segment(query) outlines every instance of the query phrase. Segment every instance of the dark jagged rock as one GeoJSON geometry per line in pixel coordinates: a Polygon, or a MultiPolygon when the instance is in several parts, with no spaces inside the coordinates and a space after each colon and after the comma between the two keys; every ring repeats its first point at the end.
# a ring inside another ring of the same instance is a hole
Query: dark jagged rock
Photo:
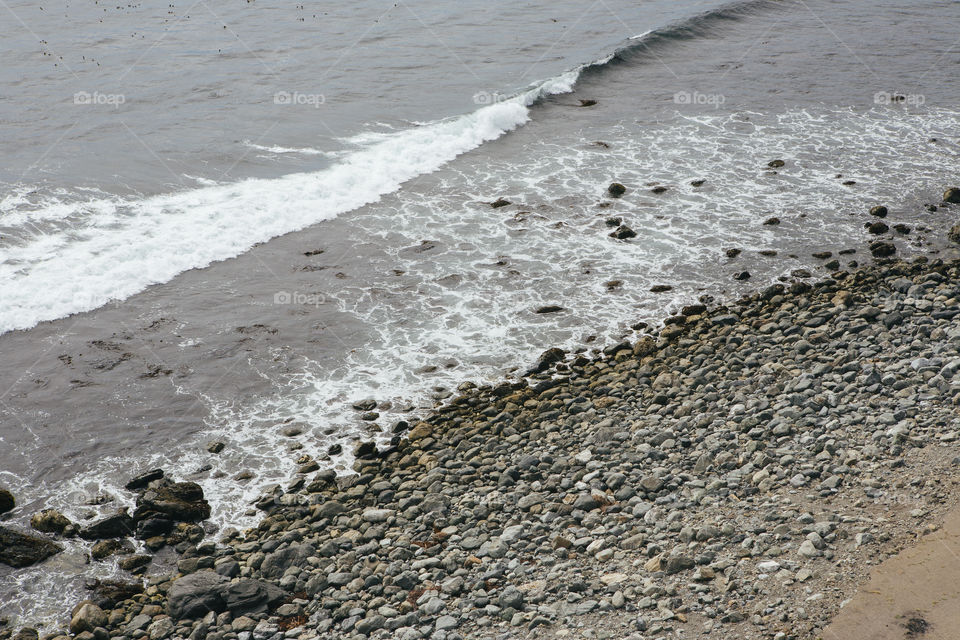
{"type": "Polygon", "coordinates": [[[877,241],[870,244],[869,248],[873,256],[878,258],[893,256],[896,252],[896,248],[894,244],[890,242],[877,241]]]}
{"type": "Polygon", "coordinates": [[[741,281],[747,280],[751,278],[751,274],[747,271],[742,271],[737,273],[732,277],[736,280],[741,281]]]}
{"type": "Polygon", "coordinates": [[[781,221],[778,217],[773,217],[766,219],[763,223],[764,226],[774,226],[779,225],[781,221]]]}
{"type": "Polygon", "coordinates": [[[690,182],[691,186],[695,187],[699,187],[705,184],[706,180],[704,179],[698,179],[690,182]]]}
{"type": "Polygon", "coordinates": [[[563,307],[556,305],[545,305],[535,309],[534,313],[539,314],[549,314],[564,311],[563,307]]]}
{"type": "Polygon", "coordinates": [[[269,583],[253,579],[243,579],[233,582],[211,570],[202,570],[177,579],[169,589],[167,596],[167,613],[175,620],[202,617],[211,611],[217,613],[228,611],[235,616],[265,614],[270,608],[289,597],[285,591],[269,583]]]}
{"type": "Polygon", "coordinates": [[[128,490],[135,491],[146,488],[150,482],[164,478],[164,471],[161,469],[154,469],[139,475],[129,481],[124,487],[128,490]]]}
{"type": "Polygon", "coordinates": [[[140,521],[136,525],[136,538],[141,539],[145,539],[168,534],[173,530],[174,524],[173,520],[163,515],[156,515],[140,521]]]}
{"type": "Polygon", "coordinates": [[[608,235],[611,237],[620,240],[625,240],[631,238],[636,237],[637,234],[629,227],[625,225],[622,225],[608,235]]]}
{"type": "Polygon", "coordinates": [[[80,537],[89,540],[96,540],[100,539],[126,537],[133,534],[134,530],[134,521],[128,514],[125,507],[113,515],[104,518],[82,528],[79,533],[80,537]]]}
{"type": "Polygon", "coordinates": [[[943,198],[944,202],[956,204],[960,203],[960,188],[950,188],[945,191],[943,198]]]}
{"type": "Polygon", "coordinates": [[[552,348],[543,352],[534,366],[525,375],[529,375],[545,371],[558,362],[562,362],[567,352],[559,348],[552,348]]]}
{"type": "Polygon", "coordinates": [[[776,159],[769,162],[767,166],[771,168],[780,168],[785,166],[785,162],[781,159],[776,159]]]}
{"type": "Polygon", "coordinates": [[[888,216],[888,211],[887,207],[880,205],[882,206],[875,206],[870,209],[869,214],[881,218],[888,216]]]}
{"type": "Polygon", "coordinates": [[[655,194],[661,194],[667,191],[668,191],[668,187],[664,186],[660,185],[662,186],[657,186],[653,187],[650,191],[655,194]]]}
{"type": "Polygon", "coordinates": [[[742,253],[742,250],[738,248],[729,248],[725,250],[725,255],[729,258],[734,258],[738,256],[742,253]]]}
{"type": "Polygon", "coordinates": [[[866,224],[867,231],[872,234],[879,235],[885,233],[889,231],[889,228],[884,222],[879,221],[875,222],[866,224]]]}
{"type": "Polygon", "coordinates": [[[493,208],[499,208],[507,206],[511,204],[511,201],[505,199],[501,197],[495,201],[489,204],[493,208]]]}
{"type": "Polygon", "coordinates": [[[197,522],[207,519],[210,514],[210,505],[204,498],[203,489],[195,482],[181,482],[162,485],[148,490],[138,497],[134,519],[139,522],[163,514],[175,521],[182,522],[197,522]]]}
{"type": "Polygon", "coordinates": [[[364,458],[375,457],[377,450],[376,443],[369,441],[359,443],[355,448],[354,453],[355,457],[364,458]]]}
{"type": "Polygon", "coordinates": [[[307,544],[293,545],[267,554],[261,566],[260,572],[262,577],[266,579],[278,579],[282,577],[288,568],[292,566],[300,566],[306,563],[308,558],[312,557],[315,552],[315,547],[307,544]]]}
{"type": "Polygon", "coordinates": [[[91,595],[90,600],[98,606],[104,609],[111,609],[121,602],[143,592],[144,588],[142,583],[136,582],[125,582],[113,580],[96,580],[85,587],[91,591],[91,595]]]}
{"type": "Polygon", "coordinates": [[[134,549],[131,543],[125,539],[114,539],[100,540],[91,547],[91,557],[96,560],[101,560],[112,555],[122,552],[125,553],[132,553],[134,549]]]}
{"type": "Polygon", "coordinates": [[[626,187],[620,183],[614,182],[609,185],[607,189],[608,192],[611,196],[618,197],[622,195],[626,192],[626,187]]]}
{"type": "Polygon", "coordinates": [[[2,514],[10,511],[14,508],[16,503],[13,494],[8,490],[0,487],[0,514],[2,514]]]}
{"type": "Polygon", "coordinates": [[[42,561],[62,551],[62,547],[45,538],[34,536],[9,528],[0,526],[0,562],[16,568],[27,567],[42,561]]]}

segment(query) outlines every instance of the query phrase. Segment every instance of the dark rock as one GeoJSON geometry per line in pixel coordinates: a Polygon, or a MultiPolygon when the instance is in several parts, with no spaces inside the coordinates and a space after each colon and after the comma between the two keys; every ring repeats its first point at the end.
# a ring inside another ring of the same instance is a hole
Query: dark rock
{"type": "Polygon", "coordinates": [[[61,513],[53,509],[45,509],[33,515],[30,521],[31,527],[38,531],[49,533],[55,533],[62,534],[66,528],[73,524],[61,513]]]}
{"type": "Polygon", "coordinates": [[[144,567],[150,563],[152,558],[148,555],[130,555],[122,558],[118,563],[119,568],[126,571],[133,571],[139,568],[144,567]]]}
{"type": "Polygon", "coordinates": [[[888,215],[888,211],[887,207],[880,205],[882,206],[876,206],[872,207],[869,211],[870,215],[882,218],[886,217],[888,215]]]}
{"type": "Polygon", "coordinates": [[[357,444],[354,450],[354,456],[358,458],[369,458],[374,457],[377,453],[377,447],[375,442],[371,441],[365,441],[357,444]]]}
{"type": "Polygon", "coordinates": [[[174,522],[168,517],[161,515],[156,515],[147,518],[136,523],[136,530],[135,537],[143,540],[168,534],[173,530],[174,522]]]}
{"type": "Polygon", "coordinates": [[[654,285],[650,290],[651,292],[656,293],[661,293],[670,291],[674,288],[670,285],[654,285]]]}
{"type": "Polygon", "coordinates": [[[704,313],[707,309],[706,305],[701,304],[685,305],[681,310],[681,314],[684,316],[691,316],[700,315],[704,313]]]}
{"type": "Polygon", "coordinates": [[[611,280],[604,283],[604,285],[608,291],[615,291],[621,288],[624,284],[622,280],[611,280]]]}
{"type": "Polygon", "coordinates": [[[866,224],[866,227],[869,233],[877,235],[885,233],[889,231],[889,228],[884,222],[878,221],[876,222],[866,224]]]}
{"type": "Polygon", "coordinates": [[[534,373],[539,373],[548,369],[557,362],[562,362],[566,354],[564,350],[557,348],[552,348],[543,352],[534,366],[530,370],[527,375],[534,373]]]}
{"type": "Polygon", "coordinates": [[[664,186],[654,186],[650,191],[655,194],[661,194],[667,191],[668,191],[668,187],[664,186]]]}
{"type": "Polygon", "coordinates": [[[896,254],[896,248],[894,244],[890,242],[876,241],[869,245],[870,251],[874,257],[887,257],[896,254]]]}
{"type": "Polygon", "coordinates": [[[11,640],[39,640],[39,634],[37,630],[32,628],[25,627],[25,628],[20,629],[17,633],[12,636],[11,640]]]}
{"type": "Polygon", "coordinates": [[[620,240],[625,240],[631,238],[636,237],[636,232],[626,225],[622,225],[608,235],[611,237],[620,240]]]}
{"type": "Polygon", "coordinates": [[[610,217],[605,220],[605,225],[608,227],[619,227],[622,223],[622,217],[610,217]]]}
{"type": "Polygon", "coordinates": [[[235,616],[243,615],[258,616],[265,614],[274,606],[290,597],[288,593],[270,583],[253,579],[242,579],[237,582],[231,583],[220,591],[225,608],[235,616]]]}
{"type": "Polygon", "coordinates": [[[945,191],[943,198],[944,202],[956,204],[960,203],[960,188],[950,188],[945,191]]]}
{"type": "Polygon", "coordinates": [[[588,107],[593,106],[597,104],[597,101],[592,99],[580,99],[580,107],[588,107]]]}
{"type": "Polygon", "coordinates": [[[751,274],[747,271],[742,271],[737,273],[732,277],[736,280],[741,281],[747,280],[751,278],[751,274]]]}
{"type": "Polygon", "coordinates": [[[114,538],[99,541],[91,547],[91,557],[96,560],[100,560],[122,551],[128,553],[134,550],[132,545],[127,540],[114,538]]]}
{"type": "Polygon", "coordinates": [[[14,497],[10,491],[0,487],[0,514],[2,514],[10,511],[14,508],[16,503],[14,497]]]}
{"type": "Polygon", "coordinates": [[[812,258],[813,257],[820,260],[824,260],[828,259],[832,257],[832,252],[826,251],[821,252],[817,252],[812,254],[812,258]]]}
{"type": "Polygon", "coordinates": [[[730,258],[734,258],[741,254],[742,250],[738,248],[729,248],[725,250],[726,257],[730,258]]]}
{"type": "Polygon", "coordinates": [[[97,521],[92,524],[82,528],[79,533],[80,537],[89,540],[95,540],[107,538],[114,538],[125,537],[134,533],[134,523],[132,518],[128,514],[126,508],[122,508],[115,514],[97,521]]]}
{"type": "Polygon", "coordinates": [[[495,201],[489,204],[493,208],[500,208],[512,204],[511,201],[505,199],[501,197],[495,201]]]}
{"type": "Polygon", "coordinates": [[[150,482],[160,479],[164,477],[164,471],[161,469],[155,469],[139,475],[129,481],[124,487],[128,490],[134,491],[146,488],[150,482]]]}
{"type": "Polygon", "coordinates": [[[778,217],[771,217],[764,221],[763,224],[765,226],[772,226],[779,225],[781,221],[778,217]]]}
{"type": "Polygon", "coordinates": [[[167,614],[176,621],[185,618],[199,618],[212,611],[218,613],[227,609],[222,593],[229,583],[229,579],[210,570],[202,570],[180,578],[173,582],[167,594],[167,614]]]}
{"type": "Polygon", "coordinates": [[[30,566],[62,551],[62,547],[44,538],[30,535],[5,527],[0,526],[0,562],[17,568],[30,566]]]}
{"type": "Polygon", "coordinates": [[[956,224],[949,230],[948,235],[949,240],[955,243],[960,243],[960,224],[956,224]]]}
{"type": "Polygon", "coordinates": [[[218,454],[222,452],[225,447],[225,443],[221,441],[212,441],[206,444],[207,451],[213,454],[218,454]]]}
{"type": "Polygon", "coordinates": [[[691,558],[687,556],[672,556],[667,559],[665,569],[667,574],[674,574],[684,570],[690,569],[695,566],[695,561],[691,558]]]}
{"type": "Polygon", "coordinates": [[[533,313],[540,314],[547,314],[559,312],[564,311],[563,307],[556,305],[546,305],[537,308],[533,313]]]}
{"type": "Polygon", "coordinates": [[[352,408],[357,411],[365,412],[366,411],[370,411],[376,408],[377,404],[376,400],[371,398],[367,398],[356,402],[352,404],[352,408]]]}
{"type": "Polygon", "coordinates": [[[329,446],[327,452],[330,456],[337,455],[341,454],[343,449],[341,444],[336,443],[329,446]]]}
{"type": "Polygon", "coordinates": [[[626,191],[626,187],[620,183],[614,182],[609,185],[607,189],[609,195],[616,197],[623,195],[626,191]]]}
{"type": "Polygon", "coordinates": [[[900,223],[893,226],[896,231],[902,235],[906,235],[911,232],[911,228],[904,224],[900,223]]]}
{"type": "Polygon", "coordinates": [[[290,566],[306,566],[308,558],[314,556],[315,550],[313,546],[306,544],[301,545],[293,545],[267,554],[262,563],[260,571],[262,577],[266,579],[280,579],[290,566]]]}
{"type": "Polygon", "coordinates": [[[203,490],[196,482],[181,482],[163,485],[147,491],[138,497],[134,519],[140,521],[155,517],[162,514],[175,521],[190,522],[195,522],[207,519],[210,514],[210,504],[204,499],[203,490]]]}
{"type": "Polygon", "coordinates": [[[702,179],[698,179],[690,182],[691,186],[695,187],[699,187],[705,184],[706,180],[702,179]]]}
{"type": "Polygon", "coordinates": [[[771,168],[780,168],[785,166],[785,162],[781,159],[776,159],[771,161],[769,161],[767,166],[771,168]]]}

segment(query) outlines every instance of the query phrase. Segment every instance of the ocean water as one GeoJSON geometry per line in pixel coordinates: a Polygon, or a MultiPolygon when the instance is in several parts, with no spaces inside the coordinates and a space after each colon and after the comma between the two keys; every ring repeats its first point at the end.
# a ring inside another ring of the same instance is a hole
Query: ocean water
{"type": "MultiPolygon", "coordinates": [[[[828,274],[814,252],[829,251],[843,263],[868,261],[867,209],[883,203],[910,234],[893,234],[902,254],[932,249],[957,212],[926,209],[957,181],[959,92],[952,2],[821,1],[516,3],[363,2],[325,9],[256,0],[231,8],[195,4],[165,7],[11,3],[3,8],[0,121],[0,479],[21,501],[8,520],[22,526],[39,508],[56,507],[80,522],[132,500],[120,487],[135,472],[155,467],[202,484],[214,508],[213,525],[247,527],[258,521],[250,503],[269,485],[288,483],[302,454],[347,473],[353,439],[390,439],[393,425],[439,403],[467,379],[481,384],[519,375],[549,346],[589,352],[631,336],[700,296],[722,300],[805,269],[819,277],[828,274]],[[378,401],[378,419],[365,422],[351,404],[367,397],[378,401]],[[629,241],[610,238],[613,218],[637,232],[629,241]],[[605,194],[612,180],[628,186],[621,199],[605,194]],[[228,445],[217,457],[204,448],[214,438],[228,445]],[[558,314],[534,313],[543,304],[564,307],[558,314]]],[[[36,568],[0,571],[0,616],[51,625],[89,577],[114,575],[114,566],[84,563],[84,545],[71,543],[67,552],[36,568]]]]}

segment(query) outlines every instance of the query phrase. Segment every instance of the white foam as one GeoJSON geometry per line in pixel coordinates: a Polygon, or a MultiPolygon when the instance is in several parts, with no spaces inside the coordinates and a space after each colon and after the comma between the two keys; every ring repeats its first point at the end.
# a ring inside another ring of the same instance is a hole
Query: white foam
{"type": "Polygon", "coordinates": [[[293,147],[285,147],[278,145],[261,145],[252,143],[247,140],[243,141],[244,146],[257,150],[277,154],[288,154],[311,155],[327,156],[331,157],[335,155],[334,153],[308,147],[299,148],[293,147]]]}

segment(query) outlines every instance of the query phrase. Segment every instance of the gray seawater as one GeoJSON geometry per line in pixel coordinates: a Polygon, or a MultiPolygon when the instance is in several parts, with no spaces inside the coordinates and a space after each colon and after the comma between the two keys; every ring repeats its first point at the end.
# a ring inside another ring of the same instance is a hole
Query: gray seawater
{"type": "MultiPolygon", "coordinates": [[[[0,480],[21,498],[9,521],[20,526],[40,507],[57,507],[80,522],[131,500],[120,487],[135,472],[159,466],[205,486],[217,526],[249,526],[257,521],[250,502],[271,483],[287,483],[304,453],[346,473],[350,455],[327,456],[327,447],[359,437],[389,439],[392,425],[444,399],[465,379],[481,383],[518,375],[548,346],[595,351],[703,295],[722,300],[803,269],[826,275],[815,251],[865,263],[867,208],[883,202],[912,233],[895,239],[904,255],[927,248],[956,214],[924,208],[956,180],[959,135],[953,2],[823,2],[483,3],[363,3],[323,10],[256,1],[230,9],[201,2],[169,8],[10,4],[0,29],[3,50],[0,162],[0,480]],[[380,405],[375,423],[362,422],[350,404],[372,396],[380,405]],[[606,220],[618,217],[638,233],[629,241],[611,240],[606,220]],[[203,446],[213,438],[227,442],[225,453],[212,457],[203,446]],[[613,179],[629,187],[622,199],[604,195],[613,179]],[[532,313],[546,303],[565,307],[561,314],[532,313]],[[655,283],[674,286],[666,295],[649,293],[655,283]],[[744,284],[731,277],[744,269],[754,277],[744,284]],[[488,204],[501,196],[514,204],[494,209],[488,204]],[[724,256],[728,246],[744,249],[735,260],[724,256]]],[[[66,553],[30,570],[0,569],[0,615],[52,624],[88,578],[112,575],[114,567],[84,563],[84,546],[70,543],[66,553]]]]}

